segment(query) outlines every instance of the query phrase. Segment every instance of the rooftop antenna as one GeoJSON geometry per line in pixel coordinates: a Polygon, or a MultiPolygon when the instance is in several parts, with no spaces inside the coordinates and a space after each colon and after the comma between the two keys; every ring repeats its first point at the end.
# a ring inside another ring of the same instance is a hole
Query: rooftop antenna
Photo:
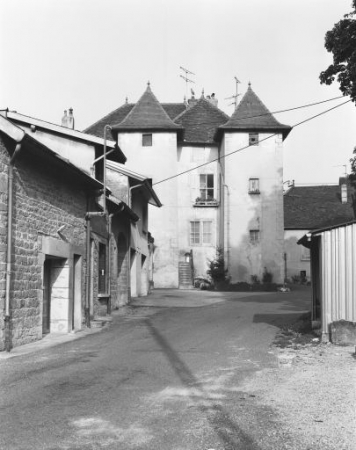
{"type": "Polygon", "coordinates": [[[238,84],[241,82],[236,78],[238,77],[234,76],[236,86],[235,89],[235,95],[231,96],[227,98],[224,98],[228,100],[233,99],[233,102],[228,105],[235,105],[235,111],[238,105],[238,98],[241,94],[238,93],[238,84]]]}
{"type": "Polygon", "coordinates": [[[347,169],[347,165],[346,164],[342,165],[336,165],[332,167],[344,167],[344,174],[346,178],[348,176],[347,169]]]}
{"type": "Polygon", "coordinates": [[[184,79],[186,83],[186,91],[185,95],[187,98],[188,83],[195,83],[194,81],[189,78],[188,79],[188,74],[191,75],[195,75],[194,73],[185,68],[181,66],[180,65],[180,70],[184,71],[185,75],[180,74],[180,77],[184,79]]]}

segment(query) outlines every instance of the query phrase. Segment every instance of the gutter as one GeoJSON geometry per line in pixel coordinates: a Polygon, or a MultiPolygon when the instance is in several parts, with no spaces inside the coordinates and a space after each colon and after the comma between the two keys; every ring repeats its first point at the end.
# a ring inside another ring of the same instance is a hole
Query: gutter
{"type": "Polygon", "coordinates": [[[10,298],[12,259],[12,246],[13,224],[13,176],[15,161],[22,147],[22,142],[25,135],[24,133],[21,138],[17,141],[15,150],[10,160],[8,172],[8,209],[7,232],[7,253],[6,274],[5,297],[5,348],[8,353],[12,347],[11,339],[10,318],[10,298]]]}

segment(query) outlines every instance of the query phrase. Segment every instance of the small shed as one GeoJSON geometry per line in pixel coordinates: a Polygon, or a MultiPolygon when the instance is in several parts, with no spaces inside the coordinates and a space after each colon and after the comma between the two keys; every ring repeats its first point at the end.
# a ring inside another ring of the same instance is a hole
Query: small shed
{"type": "Polygon", "coordinates": [[[344,320],[350,322],[356,322],[356,219],[336,226],[319,229],[308,233],[301,238],[297,243],[311,249],[312,306],[312,320],[320,321],[323,340],[329,340],[331,324],[337,321],[344,320]]]}

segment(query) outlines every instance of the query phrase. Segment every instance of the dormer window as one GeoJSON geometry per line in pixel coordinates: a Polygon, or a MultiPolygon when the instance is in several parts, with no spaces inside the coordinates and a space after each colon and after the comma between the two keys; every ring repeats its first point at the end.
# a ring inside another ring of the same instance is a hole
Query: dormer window
{"type": "Polygon", "coordinates": [[[142,146],[152,146],[152,134],[142,134],[142,146]]]}
{"type": "Polygon", "coordinates": [[[250,146],[254,145],[258,145],[259,143],[259,137],[258,133],[252,132],[250,133],[249,134],[249,144],[250,146]]]}

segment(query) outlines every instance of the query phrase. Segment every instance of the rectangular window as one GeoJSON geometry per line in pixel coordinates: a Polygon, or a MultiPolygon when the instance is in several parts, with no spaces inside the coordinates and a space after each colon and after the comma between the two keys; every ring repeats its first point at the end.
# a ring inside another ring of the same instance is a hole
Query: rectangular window
{"type": "Polygon", "coordinates": [[[310,261],[310,249],[307,248],[303,246],[301,246],[301,260],[304,261],[310,261]]]}
{"type": "Polygon", "coordinates": [[[200,243],[200,222],[198,221],[194,221],[190,222],[191,227],[190,230],[190,241],[191,245],[198,244],[200,243]]]}
{"type": "Polygon", "coordinates": [[[152,134],[142,134],[142,146],[152,146],[152,134]]]}
{"type": "Polygon", "coordinates": [[[250,230],[250,242],[253,244],[257,244],[259,242],[260,238],[260,234],[259,230],[250,230]]]}
{"type": "Polygon", "coordinates": [[[212,221],[191,221],[190,224],[190,245],[211,245],[213,237],[212,234],[212,221]]]}
{"type": "Polygon", "coordinates": [[[106,293],[107,289],[107,276],[106,272],[107,272],[106,268],[107,264],[107,248],[105,244],[99,243],[98,262],[98,294],[102,294],[106,293]]]}
{"type": "Polygon", "coordinates": [[[259,183],[259,178],[250,178],[249,181],[249,194],[260,194],[259,183]]]}
{"type": "Polygon", "coordinates": [[[249,134],[249,144],[250,146],[254,145],[258,145],[259,143],[259,137],[258,133],[252,132],[250,133],[249,134]]]}
{"type": "Polygon", "coordinates": [[[200,200],[205,201],[213,201],[214,199],[214,175],[212,174],[201,174],[200,177],[200,183],[199,187],[200,191],[200,200]]]}

